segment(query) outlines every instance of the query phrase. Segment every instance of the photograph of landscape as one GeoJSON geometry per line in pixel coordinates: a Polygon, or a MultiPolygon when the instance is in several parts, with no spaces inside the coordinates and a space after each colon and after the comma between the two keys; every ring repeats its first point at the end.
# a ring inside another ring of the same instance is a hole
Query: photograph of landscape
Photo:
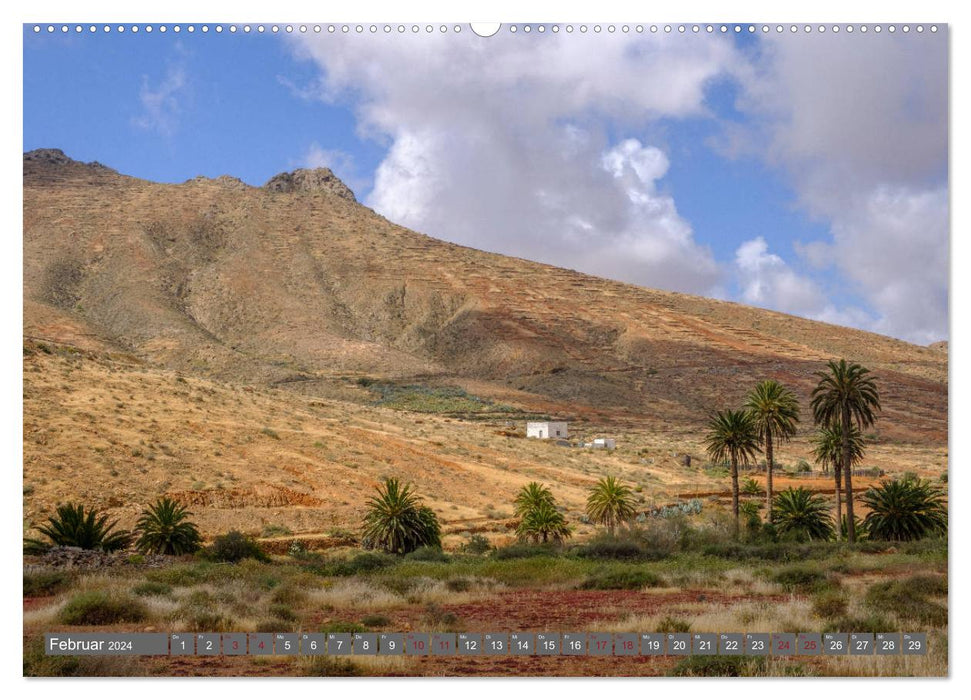
{"type": "Polygon", "coordinates": [[[949,333],[948,26],[943,24],[798,25],[506,24],[477,33],[468,24],[169,24],[23,25],[23,676],[557,676],[948,677],[948,347],[949,333]],[[91,633],[152,635],[166,651],[158,653],[52,654],[52,639],[91,633]]]}

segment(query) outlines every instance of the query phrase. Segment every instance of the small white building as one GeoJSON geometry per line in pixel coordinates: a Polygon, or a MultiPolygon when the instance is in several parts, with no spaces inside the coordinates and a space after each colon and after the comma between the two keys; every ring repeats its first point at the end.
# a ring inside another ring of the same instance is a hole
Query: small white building
{"type": "Polygon", "coordinates": [[[616,449],[616,440],[613,438],[609,438],[599,437],[601,438],[596,438],[590,443],[586,443],[585,447],[600,449],[616,449]]]}
{"type": "Polygon", "coordinates": [[[527,422],[526,433],[526,438],[553,439],[564,439],[568,438],[568,422],[543,421],[527,422]]]}

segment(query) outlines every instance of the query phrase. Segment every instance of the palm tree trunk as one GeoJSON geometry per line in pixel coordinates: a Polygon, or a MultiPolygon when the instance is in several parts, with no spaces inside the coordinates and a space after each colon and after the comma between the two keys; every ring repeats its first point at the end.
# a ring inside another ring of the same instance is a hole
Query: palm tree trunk
{"type": "Polygon", "coordinates": [[[773,522],[772,505],[773,497],[773,469],[774,465],[773,458],[773,446],[771,429],[766,425],[765,435],[767,468],[767,486],[766,491],[767,505],[767,522],[771,525],[773,522]]]}
{"type": "Polygon", "coordinates": [[[836,519],[837,521],[836,536],[837,541],[842,538],[842,534],[841,530],[842,526],[842,513],[841,490],[841,480],[842,476],[841,471],[841,467],[838,463],[834,465],[835,485],[836,507],[836,519]]]}
{"type": "Polygon", "coordinates": [[[739,538],[739,492],[738,469],[737,460],[733,458],[731,462],[732,494],[732,504],[734,520],[734,536],[736,540],[739,538]]]}
{"type": "Polygon", "coordinates": [[[853,505],[852,473],[850,455],[850,414],[847,406],[844,404],[842,419],[842,453],[846,495],[847,538],[850,543],[855,543],[856,537],[853,505]]]}

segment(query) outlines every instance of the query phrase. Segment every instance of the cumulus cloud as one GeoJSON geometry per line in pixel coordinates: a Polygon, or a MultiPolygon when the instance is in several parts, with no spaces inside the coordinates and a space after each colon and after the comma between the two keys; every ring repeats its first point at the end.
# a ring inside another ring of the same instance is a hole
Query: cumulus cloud
{"type": "Polygon", "coordinates": [[[728,141],[735,154],[755,154],[787,173],[801,206],[809,216],[828,225],[830,237],[796,247],[810,265],[835,268],[873,311],[872,315],[841,307],[840,299],[833,299],[827,321],[838,317],[868,329],[922,343],[948,337],[947,42],[943,32],[933,34],[870,37],[842,34],[766,37],[744,76],[738,107],[753,119],[746,125],[734,128],[728,141]]]}
{"type": "Polygon", "coordinates": [[[388,153],[377,169],[368,204],[392,220],[440,238],[650,286],[710,294],[722,275],[708,247],[700,244],[662,183],[670,158],[652,135],[652,126],[665,117],[705,116],[704,93],[707,82],[731,71],[738,57],[730,41],[712,37],[620,36],[499,36],[486,40],[467,34],[440,36],[380,36],[361,41],[335,41],[313,36],[294,37],[296,51],[320,65],[319,97],[326,100],[347,100],[355,106],[361,136],[387,140],[388,153]]]}
{"type": "Polygon", "coordinates": [[[342,41],[307,34],[288,38],[297,55],[317,63],[321,75],[294,94],[347,103],[355,110],[359,136],[386,144],[386,155],[376,170],[367,203],[392,220],[440,238],[654,287],[721,296],[726,279],[735,281],[740,301],[893,335],[921,343],[947,337],[947,33],[869,36],[815,33],[762,37],[742,50],[727,36],[500,34],[486,41],[468,33],[351,37],[342,41]],[[718,261],[676,206],[675,198],[665,187],[665,174],[680,155],[666,148],[662,134],[680,119],[717,118],[706,106],[706,87],[725,78],[739,86],[736,108],[745,119],[724,122],[718,148],[729,157],[757,157],[783,175],[794,192],[796,206],[828,232],[817,240],[793,242],[807,270],[785,259],[760,237],[741,244],[733,260],[718,261]],[[849,301],[822,281],[833,277],[859,301],[849,301]]]}

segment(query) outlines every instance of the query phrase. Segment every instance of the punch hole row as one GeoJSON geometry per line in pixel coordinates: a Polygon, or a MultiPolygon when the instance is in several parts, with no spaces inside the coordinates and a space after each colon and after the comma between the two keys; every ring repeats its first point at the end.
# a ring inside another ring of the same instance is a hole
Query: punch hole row
{"type": "MultiPolygon", "coordinates": [[[[32,25],[33,33],[130,33],[185,33],[273,34],[283,33],[376,34],[401,34],[462,33],[462,25],[403,24],[393,25],[345,25],[185,25],[53,25],[46,25],[32,25]]],[[[883,33],[938,32],[938,25],[806,25],[789,24],[763,25],[711,25],[612,25],[549,25],[511,24],[506,28],[509,33],[575,33],[653,33],[679,34],[720,33],[776,34],[819,33],[883,33]]]]}

